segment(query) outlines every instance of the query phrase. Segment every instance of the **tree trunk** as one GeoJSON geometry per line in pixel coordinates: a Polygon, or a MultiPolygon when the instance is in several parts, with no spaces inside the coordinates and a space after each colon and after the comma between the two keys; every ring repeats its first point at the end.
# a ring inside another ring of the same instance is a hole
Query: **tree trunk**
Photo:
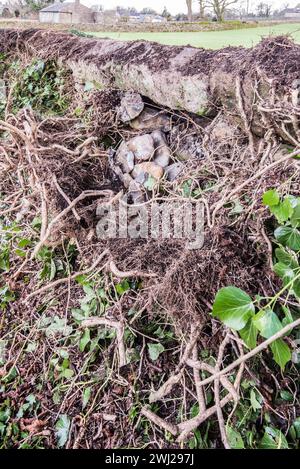
{"type": "Polygon", "coordinates": [[[205,9],[206,5],[205,4],[205,0],[199,0],[199,10],[200,18],[203,19],[204,19],[205,15],[205,9]]]}
{"type": "Polygon", "coordinates": [[[186,0],[186,2],[188,10],[188,18],[189,22],[192,22],[193,18],[192,7],[192,0],[186,0]]]}

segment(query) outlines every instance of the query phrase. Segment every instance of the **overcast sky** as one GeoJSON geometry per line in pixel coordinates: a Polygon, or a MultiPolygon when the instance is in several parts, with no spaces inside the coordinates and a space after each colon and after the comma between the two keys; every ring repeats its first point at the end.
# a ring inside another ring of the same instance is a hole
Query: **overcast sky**
{"type": "MultiPolygon", "coordinates": [[[[105,9],[114,8],[119,5],[127,7],[129,6],[133,6],[140,10],[146,7],[152,7],[160,13],[162,12],[164,5],[173,14],[181,12],[186,12],[186,4],[185,0],[81,0],[83,4],[85,4],[89,6],[98,4],[103,5],[105,9]]],[[[282,7],[288,3],[292,7],[298,4],[300,0],[288,0],[284,1],[280,0],[262,0],[264,1],[272,5],[274,10],[275,9],[282,7]]],[[[250,5],[257,5],[261,0],[249,0],[250,5]]],[[[198,1],[194,0],[194,12],[198,11],[198,1]]]]}

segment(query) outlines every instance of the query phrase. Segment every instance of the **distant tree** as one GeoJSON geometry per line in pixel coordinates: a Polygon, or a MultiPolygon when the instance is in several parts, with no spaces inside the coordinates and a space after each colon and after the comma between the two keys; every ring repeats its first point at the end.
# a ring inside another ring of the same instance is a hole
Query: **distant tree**
{"type": "Polygon", "coordinates": [[[170,13],[165,6],[161,16],[165,18],[169,21],[172,19],[172,15],[170,13]]]}
{"type": "Polygon", "coordinates": [[[271,5],[268,4],[263,2],[260,2],[257,6],[257,14],[259,17],[263,17],[267,18],[270,17],[272,8],[271,5]]]}
{"type": "Polygon", "coordinates": [[[103,5],[95,4],[97,5],[92,5],[91,8],[94,12],[103,12],[104,8],[103,9],[103,5]]]}
{"type": "MultiPolygon", "coordinates": [[[[18,17],[30,12],[37,11],[38,11],[47,6],[53,3],[53,1],[51,0],[7,0],[5,3],[5,7],[16,17],[18,17]]],[[[59,0],[57,1],[61,1],[63,0],[59,0]]]]}
{"type": "Polygon", "coordinates": [[[206,0],[207,5],[212,8],[212,9],[217,21],[221,22],[224,21],[225,14],[231,5],[235,4],[239,1],[237,0],[206,0]]]}
{"type": "Polygon", "coordinates": [[[137,16],[139,14],[136,8],[135,7],[131,7],[125,8],[126,7],[117,6],[116,9],[118,13],[122,16],[137,16]]]}
{"type": "Polygon", "coordinates": [[[153,8],[145,7],[147,8],[143,8],[140,13],[143,15],[157,15],[157,13],[153,8]]]}
{"type": "Polygon", "coordinates": [[[180,13],[175,16],[175,21],[188,21],[188,19],[187,15],[183,13],[180,13]]]}

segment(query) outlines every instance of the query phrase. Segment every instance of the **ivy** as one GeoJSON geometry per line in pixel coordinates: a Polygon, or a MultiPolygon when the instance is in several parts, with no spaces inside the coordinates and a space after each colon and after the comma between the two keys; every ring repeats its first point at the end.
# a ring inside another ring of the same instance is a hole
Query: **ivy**
{"type": "MultiPolygon", "coordinates": [[[[281,320],[277,313],[280,297],[285,291],[289,295],[293,295],[298,301],[300,297],[300,268],[299,263],[300,241],[300,199],[289,195],[282,198],[277,191],[272,189],[263,194],[263,203],[268,207],[280,225],[274,230],[274,237],[278,245],[275,251],[275,257],[274,272],[282,279],[283,285],[282,290],[269,300],[265,306],[261,306],[258,297],[254,300],[244,291],[234,286],[225,287],[219,290],[214,301],[212,312],[213,316],[218,318],[227,326],[238,331],[245,344],[251,349],[256,347],[259,335],[266,340],[282,330],[285,326],[293,321],[292,313],[286,305],[282,305],[281,309],[284,315],[281,320]]],[[[291,352],[289,347],[283,339],[277,339],[270,346],[275,362],[283,369],[291,359],[291,352]]]]}

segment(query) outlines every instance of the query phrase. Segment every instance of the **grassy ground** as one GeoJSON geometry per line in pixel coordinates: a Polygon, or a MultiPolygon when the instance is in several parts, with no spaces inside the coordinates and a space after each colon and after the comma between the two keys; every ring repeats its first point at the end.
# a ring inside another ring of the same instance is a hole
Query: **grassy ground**
{"type": "Polygon", "coordinates": [[[217,49],[228,46],[241,46],[250,47],[258,43],[263,36],[288,34],[292,35],[295,41],[300,43],[300,23],[291,23],[289,24],[284,24],[238,30],[207,32],[193,32],[187,33],[183,32],[169,33],[147,33],[143,32],[139,33],[101,32],[90,33],[97,37],[109,37],[114,39],[129,40],[135,40],[142,39],[159,42],[163,44],[174,45],[185,45],[189,44],[193,46],[206,48],[217,49]]]}

